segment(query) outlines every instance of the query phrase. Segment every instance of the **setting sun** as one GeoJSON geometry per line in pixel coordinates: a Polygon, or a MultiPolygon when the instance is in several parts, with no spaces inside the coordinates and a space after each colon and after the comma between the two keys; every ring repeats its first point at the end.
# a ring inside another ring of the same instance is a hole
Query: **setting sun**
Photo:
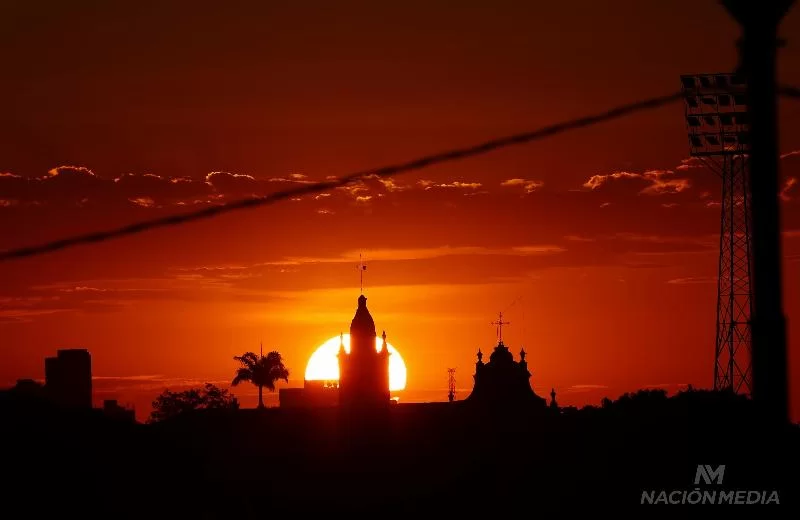
{"type": "MultiPolygon", "coordinates": [[[[305,373],[305,380],[316,380],[335,381],[339,379],[339,369],[337,355],[340,343],[340,337],[336,336],[326,341],[313,353],[308,362],[305,373]]],[[[400,391],[406,387],[407,373],[405,364],[401,356],[394,346],[387,342],[387,347],[390,354],[389,361],[389,381],[390,391],[400,391]]],[[[350,334],[344,334],[343,339],[345,349],[349,354],[350,348],[350,334]]],[[[382,341],[381,337],[376,337],[376,350],[380,351],[382,347],[382,341]]]]}

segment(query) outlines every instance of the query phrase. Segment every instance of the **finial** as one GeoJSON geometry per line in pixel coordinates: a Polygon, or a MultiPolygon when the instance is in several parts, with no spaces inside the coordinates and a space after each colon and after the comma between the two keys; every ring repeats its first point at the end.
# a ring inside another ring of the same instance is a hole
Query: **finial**
{"type": "Polygon", "coordinates": [[[481,349],[479,348],[477,353],[477,357],[479,362],[482,361],[483,354],[482,353],[481,349]]]}
{"type": "Polygon", "coordinates": [[[523,346],[520,352],[520,355],[521,361],[525,361],[526,353],[524,349],[524,347],[523,346]]]}
{"type": "Polygon", "coordinates": [[[263,357],[263,341],[261,341],[260,344],[260,357],[263,357]]]}
{"type": "Polygon", "coordinates": [[[363,259],[362,254],[359,254],[359,263],[358,268],[360,276],[360,294],[363,295],[363,273],[366,269],[366,264],[364,260],[363,259]]]}

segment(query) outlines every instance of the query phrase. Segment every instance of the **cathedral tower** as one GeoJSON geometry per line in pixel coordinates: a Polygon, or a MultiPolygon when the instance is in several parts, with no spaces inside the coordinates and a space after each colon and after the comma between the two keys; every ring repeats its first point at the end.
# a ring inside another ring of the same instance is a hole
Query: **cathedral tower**
{"type": "Polygon", "coordinates": [[[388,404],[390,399],[389,388],[389,354],[386,342],[386,333],[382,335],[383,342],[380,351],[376,350],[376,330],[374,321],[366,305],[366,297],[362,294],[358,299],[358,306],[350,327],[350,353],[346,352],[342,342],[338,353],[340,373],[339,387],[341,405],[365,405],[388,404]]]}

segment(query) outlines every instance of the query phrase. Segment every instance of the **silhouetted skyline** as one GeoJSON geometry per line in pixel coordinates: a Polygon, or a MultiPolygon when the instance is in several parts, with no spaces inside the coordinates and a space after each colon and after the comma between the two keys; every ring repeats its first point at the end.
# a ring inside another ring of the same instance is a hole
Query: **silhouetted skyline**
{"type": "MultiPolygon", "coordinates": [[[[710,386],[709,349],[713,346],[719,180],[688,157],[682,110],[672,105],[532,144],[391,179],[369,179],[353,186],[195,224],[3,265],[0,316],[6,349],[0,380],[9,386],[20,376],[44,379],[41,360],[59,346],[88,348],[95,357],[96,404],[113,395],[144,410],[162,388],[229,382],[227,360],[262,341],[299,371],[320,343],[337,334],[351,311],[341,304],[358,284],[352,268],[361,251],[371,260],[367,293],[410,369],[403,400],[445,399],[448,366],[467,377],[495,311],[525,295],[510,311],[509,345],[525,345],[542,396],[555,387],[564,406],[597,403],[603,396],[646,387],[710,386]]],[[[37,16],[42,5],[19,3],[1,19],[8,79],[0,87],[7,109],[1,143],[0,248],[13,248],[298,186],[543,126],[678,89],[680,74],[733,70],[738,29],[719,5],[677,1],[667,5],[622,1],[609,6],[537,6],[508,4],[451,9],[412,2],[395,7],[342,5],[319,17],[297,7],[251,4],[237,11],[206,2],[158,7],[139,4],[123,13],[113,6],[50,7],[51,18],[37,16]]],[[[797,101],[781,101],[786,287],[798,285],[800,142],[797,101]]],[[[781,83],[800,85],[797,45],[790,37],[778,60],[781,83]]],[[[796,291],[785,291],[789,323],[797,319],[800,302],[796,291]]],[[[781,26],[783,35],[797,34],[800,17],[795,9],[781,26]]],[[[255,404],[255,389],[240,389],[247,406],[255,404]]],[[[800,372],[800,356],[790,355],[792,376],[800,372]]],[[[791,403],[797,420],[800,403],[796,389],[791,403]]],[[[790,334],[790,352],[798,352],[797,335],[790,334]]]]}

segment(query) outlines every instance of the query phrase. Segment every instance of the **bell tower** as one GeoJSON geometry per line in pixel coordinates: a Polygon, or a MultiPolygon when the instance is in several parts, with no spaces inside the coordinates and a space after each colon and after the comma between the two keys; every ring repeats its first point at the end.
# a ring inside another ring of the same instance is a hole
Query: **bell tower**
{"type": "Polygon", "coordinates": [[[346,351],[342,342],[338,355],[340,371],[340,403],[346,406],[388,404],[390,399],[389,388],[389,354],[386,342],[386,332],[382,334],[382,343],[379,351],[376,347],[377,336],[374,321],[366,305],[367,298],[363,294],[358,297],[358,306],[350,327],[350,352],[346,351]]]}

